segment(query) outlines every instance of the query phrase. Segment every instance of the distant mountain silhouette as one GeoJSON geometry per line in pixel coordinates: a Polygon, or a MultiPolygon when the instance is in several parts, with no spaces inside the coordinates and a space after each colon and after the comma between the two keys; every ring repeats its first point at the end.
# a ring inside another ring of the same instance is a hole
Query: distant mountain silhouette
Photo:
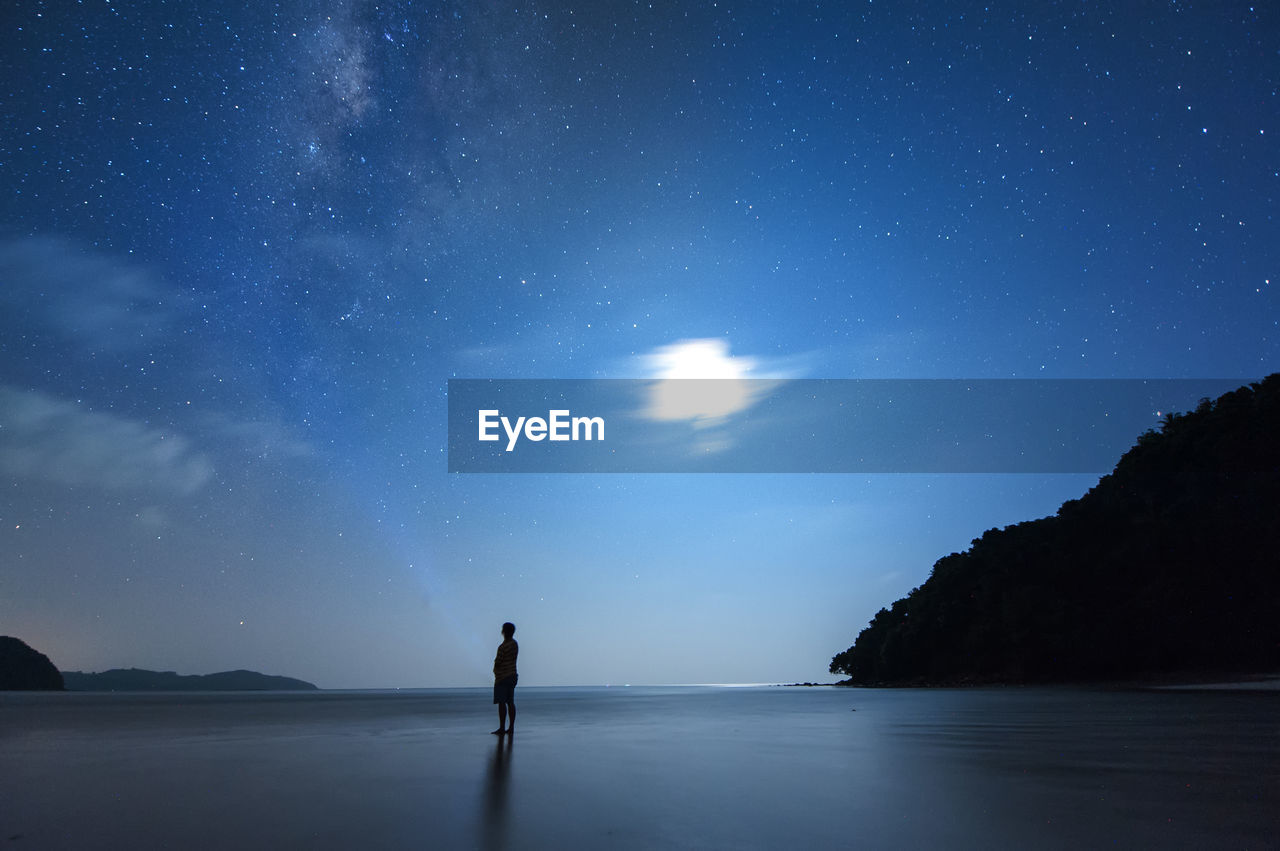
{"type": "Polygon", "coordinates": [[[1056,515],[986,532],[965,552],[940,558],[926,582],[874,617],[851,647],[832,658],[830,672],[847,675],[853,684],[886,684],[1098,680],[1201,671],[1272,671],[1280,668],[1280,373],[1201,404],[1193,413],[1165,415],[1157,431],[1148,431],[1084,497],[1063,504],[1056,515]]]}
{"type": "Polygon", "coordinates": [[[174,672],[161,672],[132,668],[110,670],[99,673],[63,672],[62,677],[68,690],[75,691],[210,691],[319,690],[314,684],[288,677],[266,675],[248,670],[237,670],[204,675],[180,675],[174,672]]]}
{"type": "Polygon", "coordinates": [[[0,636],[0,690],[64,690],[63,677],[47,656],[38,652],[19,639],[8,636],[0,636]]]}

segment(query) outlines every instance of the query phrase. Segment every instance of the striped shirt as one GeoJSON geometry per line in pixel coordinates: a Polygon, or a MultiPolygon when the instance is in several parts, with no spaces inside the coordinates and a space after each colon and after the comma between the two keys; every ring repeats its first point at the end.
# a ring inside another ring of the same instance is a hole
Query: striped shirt
{"type": "Polygon", "coordinates": [[[517,667],[518,643],[513,639],[505,639],[498,648],[493,667],[495,682],[499,682],[517,674],[517,667]]]}

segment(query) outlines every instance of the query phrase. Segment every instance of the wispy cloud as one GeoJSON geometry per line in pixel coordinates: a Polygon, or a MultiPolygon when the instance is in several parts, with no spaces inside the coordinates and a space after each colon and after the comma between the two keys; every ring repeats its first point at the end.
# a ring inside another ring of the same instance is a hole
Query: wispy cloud
{"type": "Polygon", "coordinates": [[[209,415],[202,420],[203,431],[221,437],[238,449],[263,458],[285,459],[306,458],[316,454],[316,447],[295,434],[293,430],[282,423],[270,420],[235,420],[223,414],[218,413],[209,415]]]}
{"type": "Polygon", "coordinates": [[[140,489],[176,494],[192,494],[210,481],[215,469],[207,456],[193,448],[189,439],[172,432],[157,429],[139,420],[85,409],[73,402],[40,392],[0,385],[0,471],[13,476],[44,480],[65,485],[101,487],[107,489],[140,489]]]}
{"type": "Polygon", "coordinates": [[[154,505],[147,505],[139,509],[135,514],[133,519],[134,527],[143,532],[151,534],[171,527],[171,521],[162,507],[154,505]]]}
{"type": "Polygon", "coordinates": [[[87,248],[74,241],[56,237],[30,237],[0,243],[0,302],[12,318],[27,327],[42,326],[93,351],[119,351],[148,345],[167,332],[182,311],[180,296],[146,269],[87,248]]]}

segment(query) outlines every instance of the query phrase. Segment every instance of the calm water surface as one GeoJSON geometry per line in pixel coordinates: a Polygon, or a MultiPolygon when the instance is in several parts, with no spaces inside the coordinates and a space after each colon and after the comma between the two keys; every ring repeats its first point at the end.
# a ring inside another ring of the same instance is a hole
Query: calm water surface
{"type": "Polygon", "coordinates": [[[1067,689],[871,690],[820,688],[632,688],[522,689],[518,691],[519,729],[510,741],[487,735],[496,720],[487,690],[222,694],[0,694],[0,848],[951,848],[1280,848],[1280,693],[1127,691],[1067,689]]]}

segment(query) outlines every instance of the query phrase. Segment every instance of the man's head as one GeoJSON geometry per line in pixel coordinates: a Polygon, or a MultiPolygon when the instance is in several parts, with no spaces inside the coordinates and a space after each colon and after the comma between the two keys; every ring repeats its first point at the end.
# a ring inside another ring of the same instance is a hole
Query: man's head
{"type": "Polygon", "coordinates": [[[501,630],[503,636],[507,639],[511,639],[515,632],[515,626],[512,622],[507,622],[502,625],[501,630]]]}

